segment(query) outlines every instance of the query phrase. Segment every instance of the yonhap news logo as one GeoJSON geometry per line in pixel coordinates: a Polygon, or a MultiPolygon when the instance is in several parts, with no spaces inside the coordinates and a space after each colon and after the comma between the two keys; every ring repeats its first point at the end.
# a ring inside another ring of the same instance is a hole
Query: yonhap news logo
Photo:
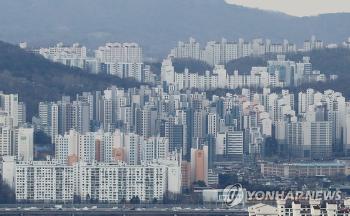
{"type": "Polygon", "coordinates": [[[342,199],[342,195],[341,191],[321,191],[323,190],[315,191],[249,191],[244,189],[241,184],[237,183],[237,184],[227,186],[223,191],[223,201],[227,207],[233,207],[243,203],[247,201],[259,201],[261,202],[266,201],[289,200],[295,201],[302,200],[326,200],[324,201],[332,200],[336,201],[342,199]]]}
{"type": "Polygon", "coordinates": [[[233,207],[241,203],[243,203],[242,202],[244,198],[244,191],[242,185],[237,183],[237,184],[227,186],[224,190],[223,192],[224,202],[228,207],[233,207]]]}

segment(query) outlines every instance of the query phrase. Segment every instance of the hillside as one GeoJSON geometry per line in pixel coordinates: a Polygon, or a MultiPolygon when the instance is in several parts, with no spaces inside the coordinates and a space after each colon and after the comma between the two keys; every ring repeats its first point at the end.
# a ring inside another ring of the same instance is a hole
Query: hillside
{"type": "MultiPolygon", "coordinates": [[[[303,56],[310,56],[313,67],[314,70],[318,70],[327,75],[335,74],[339,76],[338,80],[325,83],[316,83],[304,85],[296,89],[290,89],[294,91],[304,90],[308,88],[314,88],[321,91],[331,89],[342,92],[346,97],[350,99],[350,89],[349,85],[350,75],[350,49],[340,49],[328,49],[313,51],[309,53],[303,53],[289,54],[286,58],[297,62],[302,60],[303,56]]],[[[234,70],[238,70],[240,74],[249,74],[253,66],[266,66],[268,60],[276,58],[276,55],[269,54],[261,57],[247,57],[231,61],[226,64],[226,69],[229,74],[232,74],[234,70]]],[[[198,72],[202,74],[211,67],[204,62],[192,59],[175,59],[173,63],[176,71],[180,72],[184,70],[184,68],[191,68],[190,72],[198,72]]],[[[160,70],[160,64],[157,64],[159,68],[155,69],[156,71],[160,70]]],[[[225,93],[222,90],[217,93],[225,93]]]]}
{"type": "Polygon", "coordinates": [[[101,90],[111,85],[116,85],[122,87],[134,87],[140,85],[136,82],[131,80],[122,80],[116,77],[89,74],[86,72],[77,68],[71,68],[58,63],[54,63],[34,54],[28,53],[21,49],[8,43],[0,42],[0,91],[3,91],[7,93],[19,93],[20,100],[24,101],[27,105],[28,118],[31,118],[37,111],[37,106],[40,101],[50,100],[50,101],[59,99],[62,95],[67,95],[74,96],[78,93],[85,91],[101,90]]]}
{"type": "MultiPolygon", "coordinates": [[[[116,85],[122,87],[136,87],[140,84],[132,80],[122,80],[116,77],[90,74],[80,69],[67,67],[63,65],[51,62],[39,56],[28,53],[17,47],[7,43],[0,42],[0,90],[9,93],[19,93],[20,99],[24,101],[27,105],[28,113],[28,118],[37,113],[37,106],[40,101],[51,100],[57,100],[63,95],[69,95],[73,97],[78,93],[85,91],[101,90],[111,85],[116,85]]],[[[350,50],[340,49],[331,49],[327,50],[315,51],[308,54],[311,58],[313,64],[313,68],[327,74],[335,74],[339,75],[339,79],[333,82],[318,84],[311,84],[306,86],[302,86],[302,89],[312,87],[320,90],[331,89],[343,92],[346,97],[350,99],[350,88],[347,81],[350,80],[350,50]]],[[[249,73],[251,67],[259,65],[261,66],[266,65],[266,61],[272,56],[251,58],[251,57],[239,59],[228,63],[227,67],[229,72],[231,72],[236,69],[243,73],[249,73]]],[[[192,61],[188,59],[177,59],[174,64],[181,72],[184,67],[190,67],[197,71],[205,70],[211,67],[201,61],[192,61]]],[[[288,55],[288,58],[297,61],[302,59],[302,54],[288,55]]],[[[160,69],[160,63],[154,63],[155,72],[160,69]]]]}
{"type": "MultiPolygon", "coordinates": [[[[309,56],[314,70],[318,70],[327,75],[335,74],[339,76],[338,80],[333,81],[325,83],[318,83],[306,84],[301,86],[297,89],[290,89],[296,91],[304,90],[308,88],[314,88],[320,91],[323,91],[328,89],[332,89],[343,93],[346,97],[350,99],[350,89],[349,85],[350,75],[350,49],[329,49],[319,50],[313,51],[309,53],[303,53],[289,54],[286,58],[297,62],[302,60],[302,56],[309,56]]],[[[260,57],[248,57],[232,61],[228,63],[226,67],[230,74],[233,70],[238,70],[242,73],[250,73],[250,68],[254,66],[266,66],[269,59],[274,59],[277,55],[268,55],[260,57]]]]}
{"type": "Polygon", "coordinates": [[[2,0],[0,4],[0,40],[16,43],[20,41],[27,41],[32,45],[39,45],[46,46],[61,40],[68,43],[79,42],[93,48],[108,41],[135,41],[144,46],[146,54],[158,57],[165,56],[178,40],[187,40],[191,35],[202,42],[210,40],[219,40],[223,37],[229,39],[265,37],[281,42],[284,37],[299,43],[314,34],[320,38],[330,42],[340,42],[350,36],[350,21],[350,14],[328,14],[312,17],[294,17],[279,13],[246,8],[227,4],[222,0],[104,0],[62,0],[58,1],[46,0],[2,0]]]}
{"type": "Polygon", "coordinates": [[[190,73],[196,73],[203,74],[207,71],[212,71],[213,69],[213,67],[205,62],[204,61],[187,58],[177,58],[173,60],[173,64],[175,71],[179,72],[183,72],[185,69],[186,68],[188,69],[190,73]]]}
{"type": "MultiPolygon", "coordinates": [[[[336,91],[342,92],[344,96],[348,99],[350,99],[350,88],[349,84],[350,76],[350,49],[328,49],[324,50],[316,51],[309,53],[314,70],[319,70],[326,75],[335,74],[339,76],[337,80],[325,83],[316,83],[308,85],[301,86],[302,89],[306,89],[310,87],[322,91],[329,89],[332,89],[336,91]]],[[[302,55],[298,54],[296,55],[291,55],[287,58],[294,60],[301,59],[302,55]]]]}

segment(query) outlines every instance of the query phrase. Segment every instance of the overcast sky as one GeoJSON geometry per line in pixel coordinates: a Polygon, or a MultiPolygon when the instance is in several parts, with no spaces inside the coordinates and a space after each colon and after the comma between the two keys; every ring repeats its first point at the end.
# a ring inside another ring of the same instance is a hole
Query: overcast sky
{"type": "Polygon", "coordinates": [[[228,3],[254,8],[257,8],[265,10],[270,10],[282,12],[290,15],[302,17],[300,16],[312,16],[327,13],[350,12],[350,0],[224,0],[228,3]]]}

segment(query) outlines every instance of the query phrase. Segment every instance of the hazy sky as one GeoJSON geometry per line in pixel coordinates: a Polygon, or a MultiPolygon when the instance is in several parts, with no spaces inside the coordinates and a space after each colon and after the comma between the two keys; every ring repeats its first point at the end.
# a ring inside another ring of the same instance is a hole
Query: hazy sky
{"type": "Polygon", "coordinates": [[[257,8],[265,10],[270,10],[282,12],[287,14],[301,17],[302,16],[312,16],[327,13],[350,12],[350,0],[224,0],[228,3],[254,8],[257,8]]]}

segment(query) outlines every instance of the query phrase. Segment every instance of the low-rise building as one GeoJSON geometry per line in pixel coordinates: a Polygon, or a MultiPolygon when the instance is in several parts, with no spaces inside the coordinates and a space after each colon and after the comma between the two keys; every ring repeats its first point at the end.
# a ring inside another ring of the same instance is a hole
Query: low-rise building
{"type": "Polygon", "coordinates": [[[349,215],[350,207],[349,203],[350,199],[346,198],[347,199],[336,201],[338,202],[332,201],[310,200],[293,201],[287,200],[277,200],[277,206],[273,206],[261,203],[248,207],[249,216],[261,216],[265,215],[274,216],[300,216],[304,215],[313,216],[322,216],[349,215]]]}
{"type": "Polygon", "coordinates": [[[302,177],[323,176],[327,176],[346,175],[347,168],[347,164],[343,162],[339,161],[332,162],[320,162],[314,163],[316,162],[306,163],[284,163],[262,162],[260,165],[261,172],[263,176],[268,176],[291,177],[302,177]]]}

